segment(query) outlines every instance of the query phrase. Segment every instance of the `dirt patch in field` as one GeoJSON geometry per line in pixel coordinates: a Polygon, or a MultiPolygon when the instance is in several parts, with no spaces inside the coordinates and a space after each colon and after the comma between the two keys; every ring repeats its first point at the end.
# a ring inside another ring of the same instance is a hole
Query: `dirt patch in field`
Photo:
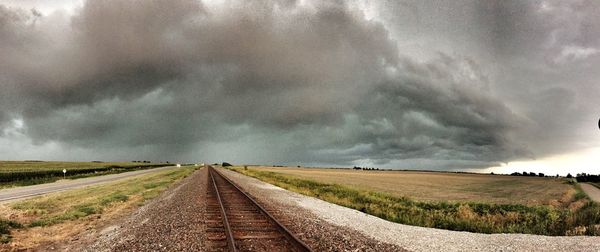
{"type": "MultiPolygon", "coordinates": [[[[101,229],[113,220],[121,218],[128,214],[136,208],[139,201],[132,201],[125,204],[120,204],[114,207],[108,208],[101,214],[96,214],[85,217],[81,219],[44,227],[35,227],[24,229],[19,229],[13,230],[12,234],[13,238],[11,243],[0,246],[0,250],[16,251],[29,250],[52,250],[65,245],[76,243],[78,240],[83,239],[86,233],[101,229]]],[[[18,221],[23,222],[30,221],[31,216],[24,218],[17,218],[18,221]]]]}

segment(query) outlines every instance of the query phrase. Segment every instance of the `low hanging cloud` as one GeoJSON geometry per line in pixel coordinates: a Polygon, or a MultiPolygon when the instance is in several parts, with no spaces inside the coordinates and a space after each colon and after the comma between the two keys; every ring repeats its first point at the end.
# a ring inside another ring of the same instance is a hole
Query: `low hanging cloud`
{"type": "Polygon", "coordinates": [[[159,160],[178,158],[192,161],[203,158],[222,158],[240,162],[267,162],[345,165],[364,163],[382,165],[418,159],[437,168],[446,166],[482,167],[533,156],[526,143],[518,142],[515,133],[532,123],[529,119],[515,112],[493,92],[489,78],[477,62],[469,58],[442,53],[427,61],[418,61],[404,55],[384,24],[366,17],[364,11],[346,2],[296,1],[244,1],[221,5],[189,0],[169,1],[87,1],[72,14],[56,12],[41,16],[36,12],[0,5],[0,107],[0,127],[6,127],[11,120],[22,119],[24,134],[36,144],[55,143],[84,149],[103,157],[117,149],[131,156],[159,160]]]}

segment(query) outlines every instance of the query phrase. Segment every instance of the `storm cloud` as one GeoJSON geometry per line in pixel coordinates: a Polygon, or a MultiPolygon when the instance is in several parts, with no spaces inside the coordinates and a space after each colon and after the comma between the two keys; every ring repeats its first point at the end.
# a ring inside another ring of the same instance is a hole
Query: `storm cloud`
{"type": "Polygon", "coordinates": [[[598,61],[598,35],[592,32],[600,23],[590,10],[575,4],[555,3],[465,2],[473,13],[462,18],[451,15],[450,24],[477,24],[472,30],[459,28],[447,30],[444,16],[457,11],[455,6],[419,6],[418,2],[383,1],[367,6],[362,2],[326,1],[226,1],[220,4],[191,0],[159,1],[88,1],[68,12],[59,10],[41,14],[37,11],[10,5],[0,6],[0,124],[4,142],[27,141],[43,149],[52,144],[47,153],[63,152],[58,157],[77,159],[227,160],[237,162],[325,165],[370,165],[437,169],[490,166],[570,150],[573,146],[547,148],[573,136],[577,125],[566,125],[594,112],[587,102],[599,91],[594,85],[597,76],[584,67],[598,61]],[[563,21],[572,15],[568,11],[576,12],[581,26],[565,27],[563,21]],[[576,69],[587,77],[564,77],[575,64],[583,64],[576,69]],[[446,34],[443,41],[431,39],[437,28],[446,34]],[[557,112],[572,119],[556,121],[557,112]],[[403,19],[401,14],[411,10],[414,16],[403,19]],[[405,44],[412,39],[420,46],[415,47],[405,44]]]}

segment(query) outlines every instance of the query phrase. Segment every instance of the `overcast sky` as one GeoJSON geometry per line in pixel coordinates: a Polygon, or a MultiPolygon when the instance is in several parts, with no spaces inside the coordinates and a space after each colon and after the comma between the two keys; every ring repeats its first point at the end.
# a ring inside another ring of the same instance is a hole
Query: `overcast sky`
{"type": "Polygon", "coordinates": [[[228,1],[167,0],[163,1],[73,1],[1,0],[0,11],[0,159],[193,161],[326,166],[369,166],[391,168],[488,171],[492,169],[508,172],[512,169],[565,173],[569,171],[599,172],[600,134],[597,124],[600,113],[600,1],[391,1],[228,1]]]}

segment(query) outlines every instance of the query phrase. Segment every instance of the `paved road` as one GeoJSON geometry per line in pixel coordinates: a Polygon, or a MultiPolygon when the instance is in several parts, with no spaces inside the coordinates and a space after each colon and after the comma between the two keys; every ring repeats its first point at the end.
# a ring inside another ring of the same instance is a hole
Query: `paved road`
{"type": "Polygon", "coordinates": [[[600,202],[600,189],[590,184],[584,183],[580,183],[580,185],[582,189],[593,201],[600,202]]]}
{"type": "Polygon", "coordinates": [[[61,191],[93,185],[111,182],[117,180],[128,178],[139,175],[151,173],[169,169],[175,169],[178,167],[172,166],[164,167],[142,170],[94,177],[70,180],[58,181],[59,182],[28,186],[4,189],[0,190],[0,202],[6,201],[26,198],[49,193],[61,191]]]}

